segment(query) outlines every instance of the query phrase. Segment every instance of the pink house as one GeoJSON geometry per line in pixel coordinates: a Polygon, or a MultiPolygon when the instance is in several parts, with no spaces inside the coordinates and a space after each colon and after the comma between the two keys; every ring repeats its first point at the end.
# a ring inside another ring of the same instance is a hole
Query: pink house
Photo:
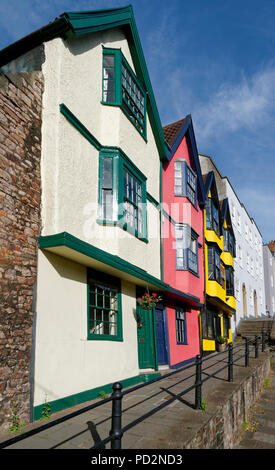
{"type": "Polygon", "coordinates": [[[204,239],[203,213],[204,201],[204,189],[191,115],[187,115],[184,119],[164,127],[164,135],[169,148],[169,161],[164,164],[162,172],[163,184],[162,198],[163,204],[163,264],[164,282],[170,285],[169,293],[166,297],[165,313],[166,317],[166,336],[169,366],[173,368],[179,367],[187,361],[193,360],[200,351],[199,313],[204,300],[204,251],[203,247],[204,239]]]}

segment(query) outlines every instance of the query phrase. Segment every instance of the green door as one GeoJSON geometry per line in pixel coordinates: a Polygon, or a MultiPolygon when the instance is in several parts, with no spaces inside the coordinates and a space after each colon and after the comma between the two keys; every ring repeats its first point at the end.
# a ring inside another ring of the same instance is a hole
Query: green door
{"type": "Polygon", "coordinates": [[[137,306],[137,313],[138,325],[137,329],[138,345],[138,350],[139,366],[141,369],[152,368],[156,369],[155,336],[154,331],[155,327],[154,322],[154,310],[144,310],[139,306],[137,306]]]}

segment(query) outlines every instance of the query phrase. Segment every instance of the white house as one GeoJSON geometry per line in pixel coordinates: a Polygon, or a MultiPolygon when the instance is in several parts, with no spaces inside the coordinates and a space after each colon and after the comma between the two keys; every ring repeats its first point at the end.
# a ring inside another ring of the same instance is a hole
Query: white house
{"type": "Polygon", "coordinates": [[[229,201],[230,211],[236,242],[236,257],[234,260],[234,280],[236,303],[236,314],[232,324],[232,333],[236,332],[236,329],[241,319],[246,318],[255,318],[266,314],[265,292],[263,266],[262,236],[255,222],[248,213],[243,203],[241,202],[228,177],[222,176],[211,157],[206,155],[200,154],[200,162],[203,175],[212,170],[214,171],[220,200],[227,197],[229,201]]]}
{"type": "Polygon", "coordinates": [[[100,11],[65,13],[48,25],[1,52],[0,65],[5,73],[19,74],[41,69],[43,80],[41,143],[41,224],[38,255],[36,305],[31,368],[31,407],[35,419],[39,418],[45,401],[56,411],[98,397],[100,391],[111,392],[111,384],[119,379],[126,386],[146,379],[145,372],[158,370],[158,365],[153,320],[148,314],[147,332],[142,339],[137,336],[137,296],[149,291],[168,290],[168,285],[163,282],[160,229],[161,167],[167,156],[167,150],[150,80],[131,7],[100,11]]]}
{"type": "Polygon", "coordinates": [[[275,315],[275,254],[270,249],[270,244],[264,244],[263,247],[264,272],[265,285],[266,307],[266,312],[269,317],[275,315]]]}

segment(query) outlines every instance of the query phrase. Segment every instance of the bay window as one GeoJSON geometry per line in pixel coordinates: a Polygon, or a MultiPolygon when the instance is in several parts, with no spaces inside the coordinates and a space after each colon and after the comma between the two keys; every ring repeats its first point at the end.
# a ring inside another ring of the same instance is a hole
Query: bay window
{"type": "Polygon", "coordinates": [[[140,133],[146,140],[146,93],[134,72],[127,61],[120,49],[103,48],[103,69],[102,92],[102,104],[120,106],[123,111],[140,133]]]}

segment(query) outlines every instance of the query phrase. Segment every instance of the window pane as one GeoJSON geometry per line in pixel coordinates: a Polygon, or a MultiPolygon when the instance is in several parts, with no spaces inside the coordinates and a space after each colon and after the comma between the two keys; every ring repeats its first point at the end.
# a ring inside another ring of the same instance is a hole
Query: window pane
{"type": "Polygon", "coordinates": [[[134,229],[140,233],[142,233],[142,204],[141,189],[141,185],[137,179],[126,169],[124,169],[124,185],[123,189],[124,193],[124,222],[134,229]]]}
{"type": "Polygon", "coordinates": [[[122,72],[122,77],[121,81],[122,85],[122,90],[123,106],[125,110],[131,119],[135,126],[139,129],[141,133],[144,133],[145,122],[144,109],[144,97],[142,92],[134,77],[130,72],[124,63],[122,63],[121,74],[122,72]]]}
{"type": "Polygon", "coordinates": [[[115,100],[115,89],[114,80],[115,76],[114,61],[114,56],[110,55],[111,56],[105,55],[103,57],[103,101],[106,102],[114,102],[115,100]]]}
{"type": "Polygon", "coordinates": [[[89,279],[89,288],[90,292],[89,299],[94,303],[89,306],[89,333],[95,335],[117,335],[118,313],[118,305],[117,301],[118,291],[114,286],[98,284],[95,280],[89,279]]]}

